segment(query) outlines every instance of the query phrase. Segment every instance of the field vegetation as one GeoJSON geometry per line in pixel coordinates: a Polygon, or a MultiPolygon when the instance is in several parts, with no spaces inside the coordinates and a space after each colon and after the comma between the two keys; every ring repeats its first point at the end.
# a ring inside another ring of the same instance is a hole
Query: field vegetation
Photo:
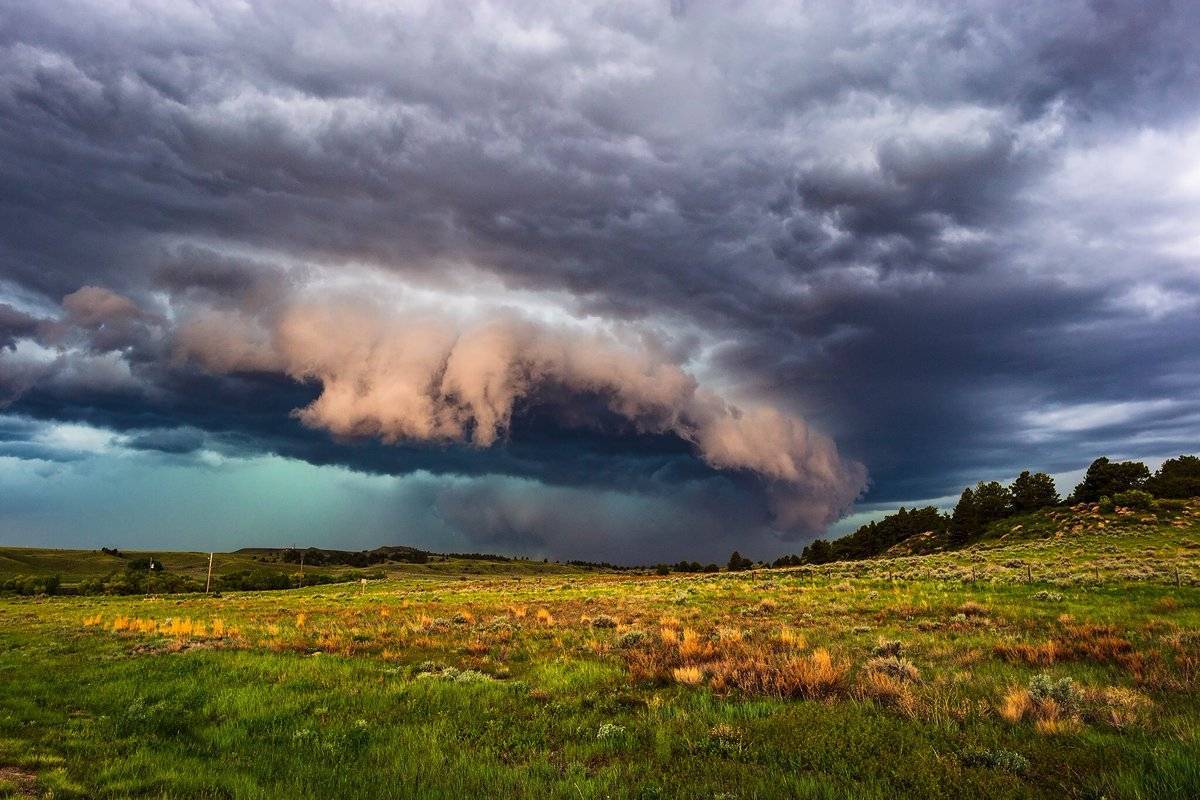
{"type": "MultiPolygon", "coordinates": [[[[713,572],[623,573],[535,562],[487,562],[485,574],[452,571],[482,565],[469,559],[391,568],[381,580],[269,592],[0,598],[0,796],[228,798],[322,797],[795,798],[1183,798],[1200,796],[1200,500],[1155,500],[1148,507],[1052,506],[994,521],[977,541],[962,549],[913,555],[898,545],[883,557],[785,568],[713,572]]],[[[170,569],[175,555],[155,554],[170,569]]]]}

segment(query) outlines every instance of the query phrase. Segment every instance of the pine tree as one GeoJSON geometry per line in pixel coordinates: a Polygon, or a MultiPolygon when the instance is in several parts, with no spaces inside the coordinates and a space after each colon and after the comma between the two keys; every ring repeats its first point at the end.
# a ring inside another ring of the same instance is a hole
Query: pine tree
{"type": "Polygon", "coordinates": [[[964,544],[976,536],[982,533],[982,526],[976,504],[974,491],[969,487],[964,489],[952,514],[950,528],[950,542],[956,546],[964,544]]]}

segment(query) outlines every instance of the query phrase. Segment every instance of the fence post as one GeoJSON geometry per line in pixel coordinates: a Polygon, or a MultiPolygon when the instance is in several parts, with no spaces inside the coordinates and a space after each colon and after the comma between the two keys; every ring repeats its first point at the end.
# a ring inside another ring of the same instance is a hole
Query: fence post
{"type": "Polygon", "coordinates": [[[210,551],[206,584],[206,595],[210,593],[214,554],[210,551]]]}

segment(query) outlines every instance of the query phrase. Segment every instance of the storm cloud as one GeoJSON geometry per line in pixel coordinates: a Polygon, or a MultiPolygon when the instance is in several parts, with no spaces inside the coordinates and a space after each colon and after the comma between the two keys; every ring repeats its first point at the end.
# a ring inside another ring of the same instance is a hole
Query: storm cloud
{"type": "MultiPolygon", "coordinates": [[[[1184,2],[899,3],[301,3],[5,3],[0,18],[0,399],[12,424],[10,452],[44,452],[33,432],[22,451],[16,431],[79,423],[118,437],[98,458],[193,460],[198,482],[222,459],[276,457],[408,482],[388,514],[423,519],[449,541],[584,557],[715,557],[733,545],[771,555],[824,530],[861,495],[873,508],[944,496],[981,477],[1007,478],[1024,468],[1070,471],[1096,455],[1151,457],[1194,449],[1200,430],[1200,53],[1200,8],[1184,2]]],[[[21,540],[18,523],[0,520],[5,537],[21,540]]]]}

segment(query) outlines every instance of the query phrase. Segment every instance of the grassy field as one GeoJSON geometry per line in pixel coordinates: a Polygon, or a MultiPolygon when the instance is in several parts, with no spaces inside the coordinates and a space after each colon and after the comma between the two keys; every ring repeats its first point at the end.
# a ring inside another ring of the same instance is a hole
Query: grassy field
{"type": "MultiPolygon", "coordinates": [[[[489,575],[453,573],[479,564],[409,565],[369,584],[206,596],[0,598],[0,797],[303,798],[1190,798],[1200,792],[1200,503],[1136,513],[1060,509],[1007,520],[982,542],[964,551],[787,569],[668,577],[590,572],[528,562],[488,566],[489,575]]],[[[55,555],[63,572],[74,557],[55,555]]]]}
{"type": "MultiPolygon", "coordinates": [[[[198,552],[144,551],[125,551],[119,556],[96,550],[82,550],[0,547],[0,581],[10,577],[29,575],[40,576],[59,575],[64,587],[72,587],[89,578],[100,578],[124,569],[132,559],[152,559],[162,563],[165,571],[203,582],[207,576],[209,554],[198,552]]],[[[428,563],[386,562],[361,568],[333,565],[309,567],[310,572],[335,574],[361,571],[382,572],[390,576],[520,574],[578,574],[581,569],[568,565],[519,560],[493,561],[434,555],[428,563]]],[[[239,552],[215,554],[213,565],[214,578],[246,570],[265,569],[295,572],[298,565],[280,562],[277,551],[247,549],[239,552]]]]}

